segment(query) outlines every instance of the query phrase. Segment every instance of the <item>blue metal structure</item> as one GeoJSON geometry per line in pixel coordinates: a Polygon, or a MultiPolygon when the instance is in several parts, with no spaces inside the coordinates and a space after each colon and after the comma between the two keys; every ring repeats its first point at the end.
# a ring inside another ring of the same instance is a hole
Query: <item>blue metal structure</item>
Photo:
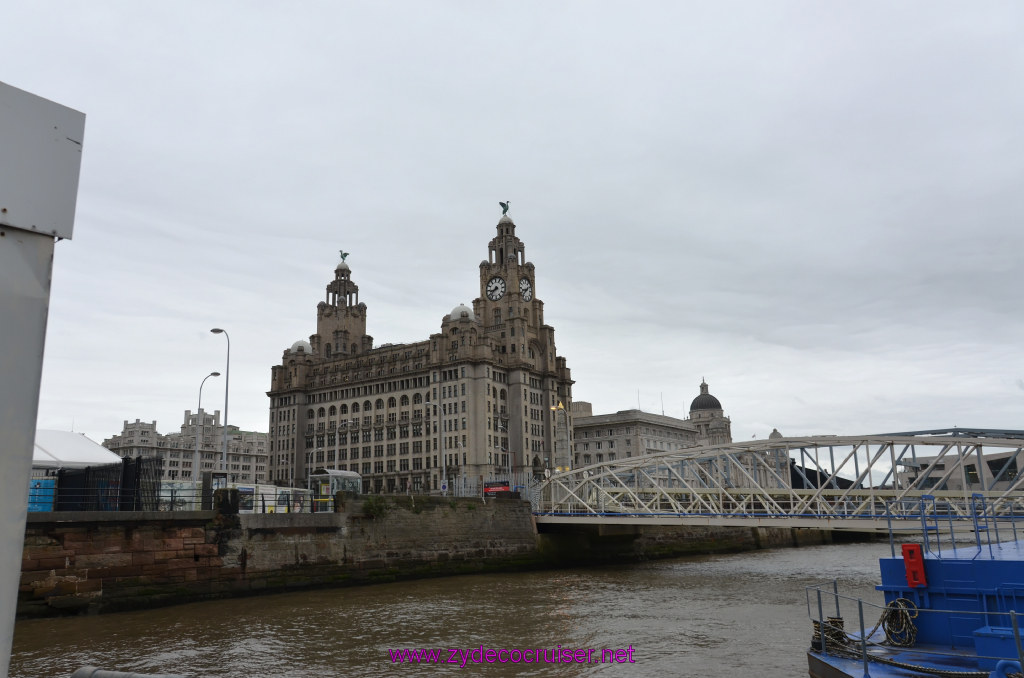
{"type": "Polygon", "coordinates": [[[880,559],[881,584],[876,588],[884,593],[885,604],[879,611],[879,622],[872,628],[865,624],[865,602],[839,596],[837,587],[809,589],[808,610],[814,629],[808,660],[811,678],[958,676],[965,678],[998,678],[1021,673],[1022,653],[1019,617],[1024,611],[1024,543],[1017,540],[1017,520],[1010,520],[1011,531],[1000,534],[991,508],[980,494],[971,498],[972,538],[960,541],[941,516],[950,514],[947,505],[931,496],[918,500],[921,517],[919,543],[901,543],[902,557],[897,557],[895,540],[890,532],[891,557],[880,559]],[[847,627],[842,609],[845,604],[851,624],[847,627]],[[850,613],[856,606],[856,626],[850,613]]]}

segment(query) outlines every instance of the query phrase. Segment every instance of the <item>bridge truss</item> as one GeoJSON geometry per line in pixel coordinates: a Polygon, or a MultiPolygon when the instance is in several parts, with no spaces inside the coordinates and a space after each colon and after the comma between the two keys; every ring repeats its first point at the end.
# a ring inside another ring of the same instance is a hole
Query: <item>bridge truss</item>
{"type": "Polygon", "coordinates": [[[581,518],[603,518],[602,522],[721,524],[801,524],[851,530],[884,529],[887,524],[925,520],[976,521],[979,515],[1000,518],[1024,515],[1024,473],[1017,470],[1024,461],[1024,438],[899,434],[895,435],[851,437],[823,436],[764,440],[652,454],[587,466],[550,477],[534,492],[534,507],[540,522],[575,522],[581,518]]]}

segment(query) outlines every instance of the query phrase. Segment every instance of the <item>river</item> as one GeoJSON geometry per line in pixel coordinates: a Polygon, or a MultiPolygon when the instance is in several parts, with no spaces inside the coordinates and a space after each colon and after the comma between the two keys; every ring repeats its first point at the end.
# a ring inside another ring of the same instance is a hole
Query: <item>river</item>
{"type": "Polygon", "coordinates": [[[125,671],[178,673],[197,678],[248,676],[328,677],[427,676],[685,676],[795,678],[808,675],[805,653],[812,633],[805,603],[805,587],[840,580],[840,592],[877,601],[878,558],[889,553],[888,543],[861,543],[682,558],[600,568],[457,577],[354,588],[311,591],[191,604],[153,610],[97,616],[23,621],[16,625],[10,676],[14,678],[59,678],[86,664],[125,671]],[[486,649],[580,648],[627,649],[623,663],[561,664],[528,663],[392,664],[389,648],[480,648],[486,649]]]}

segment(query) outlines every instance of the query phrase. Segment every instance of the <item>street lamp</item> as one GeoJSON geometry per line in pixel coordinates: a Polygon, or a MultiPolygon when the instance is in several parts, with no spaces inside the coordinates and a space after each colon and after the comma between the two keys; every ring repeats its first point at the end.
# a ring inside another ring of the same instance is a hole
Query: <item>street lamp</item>
{"type": "Polygon", "coordinates": [[[209,331],[216,334],[223,334],[227,340],[227,354],[225,376],[225,396],[224,409],[223,432],[223,448],[221,464],[222,470],[225,474],[225,481],[227,474],[228,430],[227,426],[228,422],[228,406],[230,357],[230,339],[228,333],[224,330],[220,328],[214,328],[209,331]]]}
{"type": "MultiPolygon", "coordinates": [[[[507,465],[503,460],[499,459],[495,464],[502,471],[507,472],[511,476],[513,466],[510,451],[505,445],[501,445],[499,440],[499,454],[503,455],[506,454],[509,456],[507,465]]],[[[504,432],[506,438],[510,438],[508,428],[499,422],[498,427],[499,431],[504,432]]]]}
{"type": "Polygon", "coordinates": [[[569,428],[568,413],[560,400],[557,405],[549,408],[556,412],[556,440],[555,461],[556,471],[567,471],[572,470],[572,452],[569,448],[569,428]],[[561,412],[565,418],[565,455],[564,459],[566,466],[558,466],[560,459],[557,450],[558,437],[557,433],[558,427],[557,416],[557,412],[561,412]]]}
{"type": "MultiPolygon", "coordinates": [[[[434,402],[427,402],[427,405],[433,405],[436,412],[436,423],[438,427],[438,446],[441,459],[442,473],[442,492],[446,497],[447,491],[447,474],[445,454],[443,423],[440,397],[434,402]]],[[[441,392],[439,386],[439,393],[441,392]]]]}
{"type": "Polygon", "coordinates": [[[221,376],[219,372],[214,371],[207,375],[202,381],[200,386],[197,410],[198,410],[197,416],[198,420],[196,434],[195,449],[193,461],[192,479],[197,482],[199,478],[200,458],[200,439],[202,435],[204,420],[201,407],[202,390],[206,380],[212,377],[216,377],[221,376]]]}
{"type": "Polygon", "coordinates": [[[306,464],[307,478],[306,489],[312,490],[311,479],[311,473],[313,461],[314,452],[310,449],[306,454],[306,464]]]}

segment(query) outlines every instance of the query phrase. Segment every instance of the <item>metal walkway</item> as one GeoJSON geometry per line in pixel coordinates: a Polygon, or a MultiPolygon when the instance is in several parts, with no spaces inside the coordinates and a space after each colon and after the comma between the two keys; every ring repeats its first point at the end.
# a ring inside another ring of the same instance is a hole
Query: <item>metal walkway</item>
{"type": "Polygon", "coordinates": [[[1014,528],[1013,516],[1024,516],[1024,476],[1018,470],[1024,448],[1024,431],[972,431],[974,438],[951,431],[856,437],[822,436],[763,440],[645,455],[580,468],[548,478],[534,492],[534,509],[539,523],[587,523],[793,526],[860,531],[883,530],[905,524],[920,529],[923,520],[949,522],[954,529],[972,530],[979,512],[1008,529],[1014,528]]]}

